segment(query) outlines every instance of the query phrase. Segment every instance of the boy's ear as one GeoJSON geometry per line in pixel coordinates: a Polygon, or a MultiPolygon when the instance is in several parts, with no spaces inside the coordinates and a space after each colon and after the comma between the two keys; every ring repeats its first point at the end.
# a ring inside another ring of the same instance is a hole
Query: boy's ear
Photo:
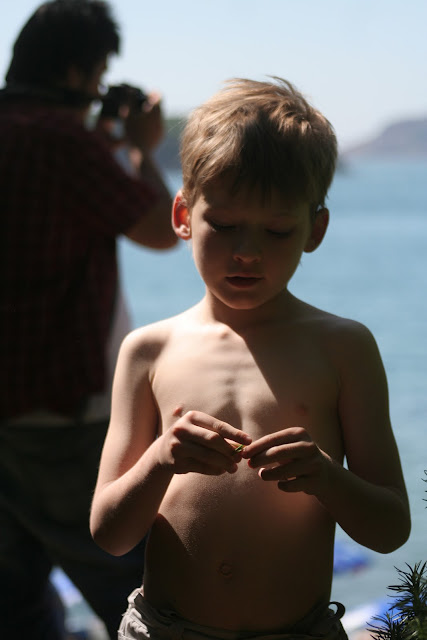
{"type": "Polygon", "coordinates": [[[323,208],[316,212],[316,216],[313,222],[310,236],[308,240],[304,249],[305,252],[313,252],[321,243],[325,235],[328,226],[329,220],[329,210],[323,207],[323,208]]]}
{"type": "Polygon", "coordinates": [[[191,237],[191,223],[190,214],[186,204],[181,190],[179,190],[173,202],[172,215],[172,225],[175,232],[178,237],[184,240],[189,240],[191,237]]]}

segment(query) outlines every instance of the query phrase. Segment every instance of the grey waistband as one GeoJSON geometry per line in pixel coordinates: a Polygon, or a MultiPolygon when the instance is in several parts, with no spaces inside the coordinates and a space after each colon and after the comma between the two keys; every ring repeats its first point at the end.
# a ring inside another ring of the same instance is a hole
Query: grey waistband
{"type": "MultiPolygon", "coordinates": [[[[251,631],[232,631],[224,629],[208,627],[193,623],[178,616],[175,612],[163,610],[159,611],[150,605],[142,594],[140,589],[136,589],[129,597],[129,612],[131,616],[133,607],[138,613],[138,618],[144,630],[136,638],[147,638],[163,640],[345,640],[347,637],[340,621],[345,612],[344,606],[340,603],[334,602],[317,606],[310,611],[300,622],[285,629],[266,633],[251,631]],[[331,610],[332,605],[337,611],[331,610]]],[[[124,638],[132,636],[121,635],[124,638]]]]}

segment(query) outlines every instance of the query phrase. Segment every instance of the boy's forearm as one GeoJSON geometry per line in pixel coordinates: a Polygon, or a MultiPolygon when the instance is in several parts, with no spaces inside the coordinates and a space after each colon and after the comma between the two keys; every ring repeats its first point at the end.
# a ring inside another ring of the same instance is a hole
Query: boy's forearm
{"type": "Polygon", "coordinates": [[[163,468],[156,464],[152,453],[149,449],[138,461],[135,465],[119,478],[96,489],[91,512],[90,527],[93,538],[98,545],[112,555],[119,556],[126,553],[139,543],[148,532],[157,515],[159,508],[173,475],[171,471],[163,468]]]}
{"type": "Polygon", "coordinates": [[[331,514],[344,531],[357,542],[375,551],[382,553],[389,553],[400,547],[408,539],[411,526],[409,508],[406,495],[395,488],[376,485],[359,477],[332,460],[330,478],[328,488],[322,495],[318,495],[318,499],[331,514]]]}

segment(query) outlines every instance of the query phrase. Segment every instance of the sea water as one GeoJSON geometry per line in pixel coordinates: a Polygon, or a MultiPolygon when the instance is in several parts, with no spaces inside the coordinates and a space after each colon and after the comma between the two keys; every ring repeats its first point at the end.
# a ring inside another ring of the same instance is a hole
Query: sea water
{"type": "MultiPolygon", "coordinates": [[[[409,541],[399,551],[386,555],[377,554],[358,546],[338,528],[337,539],[354,546],[365,562],[365,568],[335,575],[332,596],[350,609],[387,596],[389,585],[399,581],[395,567],[406,569],[406,565],[427,560],[427,497],[424,471],[427,467],[427,162],[360,160],[347,162],[336,175],[327,203],[331,213],[330,225],[323,243],[315,253],[305,254],[289,288],[298,297],[325,310],[361,321],[371,329],[379,345],[389,381],[391,417],[401,457],[411,505],[413,526],[409,541]]],[[[204,288],[193,264],[190,247],[184,244],[169,252],[156,252],[142,249],[123,239],[119,248],[123,286],[134,326],[139,326],[177,313],[198,301],[203,296],[204,288]]],[[[165,175],[172,190],[179,188],[181,180],[178,172],[165,175]]]]}

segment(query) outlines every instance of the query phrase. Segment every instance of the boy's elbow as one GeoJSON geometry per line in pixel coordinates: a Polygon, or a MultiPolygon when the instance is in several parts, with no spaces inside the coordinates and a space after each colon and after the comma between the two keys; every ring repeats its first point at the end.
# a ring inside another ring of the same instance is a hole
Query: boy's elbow
{"type": "Polygon", "coordinates": [[[399,538],[394,538],[390,540],[384,540],[373,549],[375,551],[384,555],[390,554],[395,551],[401,547],[405,544],[409,537],[409,532],[408,535],[403,536],[399,538]]]}
{"type": "Polygon", "coordinates": [[[397,539],[395,544],[393,548],[389,552],[394,551],[403,546],[408,540],[410,535],[411,529],[411,524],[409,521],[407,528],[402,532],[401,536],[397,539]]]}
{"type": "Polygon", "coordinates": [[[111,539],[111,534],[110,536],[103,534],[101,529],[91,525],[90,530],[92,537],[96,545],[109,554],[118,557],[124,555],[131,549],[122,545],[118,545],[116,541],[111,539]]]}
{"type": "Polygon", "coordinates": [[[105,525],[92,509],[91,515],[90,516],[89,527],[92,538],[96,545],[104,551],[113,556],[120,556],[125,554],[130,549],[122,550],[115,540],[110,531],[107,531],[105,525]]]}
{"type": "Polygon", "coordinates": [[[411,521],[409,513],[405,513],[400,519],[396,519],[393,527],[388,530],[387,535],[384,536],[379,546],[375,550],[382,554],[386,554],[394,552],[405,544],[409,538],[411,530],[411,521]]]}

